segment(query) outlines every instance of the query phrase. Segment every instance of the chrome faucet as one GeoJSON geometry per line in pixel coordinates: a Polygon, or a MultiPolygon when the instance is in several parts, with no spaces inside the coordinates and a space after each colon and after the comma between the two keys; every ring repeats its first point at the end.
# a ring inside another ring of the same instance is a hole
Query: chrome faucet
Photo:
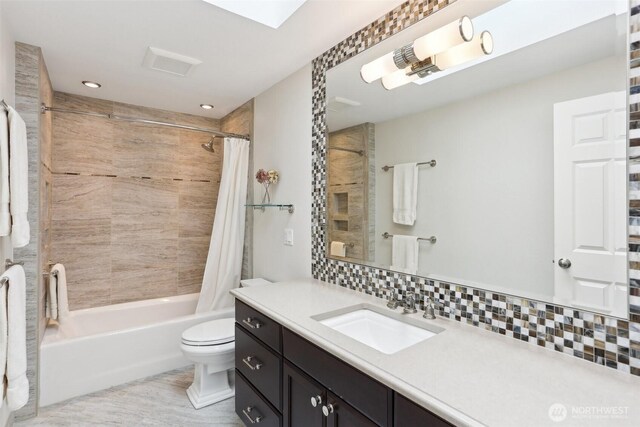
{"type": "Polygon", "coordinates": [[[434,300],[430,297],[428,297],[426,305],[425,312],[423,315],[424,318],[432,320],[436,318],[435,313],[435,305],[434,300]]]}
{"type": "Polygon", "coordinates": [[[394,310],[399,306],[399,302],[397,298],[395,293],[392,293],[388,300],[387,307],[393,310],[394,310]]]}
{"type": "Polygon", "coordinates": [[[410,314],[417,313],[417,310],[415,306],[415,294],[411,292],[407,293],[405,298],[403,301],[404,308],[403,311],[404,314],[410,314]]]}

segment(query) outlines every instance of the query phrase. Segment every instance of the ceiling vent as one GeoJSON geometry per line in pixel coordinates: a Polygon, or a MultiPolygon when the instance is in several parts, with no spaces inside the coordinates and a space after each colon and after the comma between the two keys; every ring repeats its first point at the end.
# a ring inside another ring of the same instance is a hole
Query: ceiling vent
{"type": "Polygon", "coordinates": [[[142,65],[153,70],[161,71],[175,75],[186,76],[198,65],[202,63],[200,60],[183,55],[161,49],[153,47],[149,47],[146,54],[142,65]]]}

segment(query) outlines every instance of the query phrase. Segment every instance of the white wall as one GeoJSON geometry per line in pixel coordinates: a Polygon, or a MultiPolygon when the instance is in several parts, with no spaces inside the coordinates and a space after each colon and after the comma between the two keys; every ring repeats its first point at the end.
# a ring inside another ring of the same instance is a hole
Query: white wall
{"type": "MultiPolygon", "coordinates": [[[[311,277],[311,135],[312,103],[311,66],[309,64],[255,98],[254,135],[254,169],[277,169],[280,174],[280,181],[271,187],[272,203],[291,203],[296,206],[293,214],[273,208],[268,209],[264,212],[256,211],[254,218],[254,277],[261,277],[274,281],[280,281],[294,278],[311,277]],[[285,246],[283,242],[285,228],[291,228],[294,232],[294,246],[285,246]]],[[[260,203],[264,192],[263,187],[254,180],[255,203],[260,203]]]]}
{"type": "Polygon", "coordinates": [[[420,243],[420,275],[430,275],[491,289],[512,289],[521,294],[553,296],[554,223],[553,120],[553,103],[616,90],[625,90],[626,62],[623,56],[607,59],[498,90],[491,93],[391,121],[376,124],[376,166],[437,159],[437,167],[419,167],[418,219],[413,227],[393,224],[391,218],[392,172],[384,172],[376,167],[376,264],[389,266],[391,259],[391,241],[382,239],[382,232],[423,236],[437,235],[437,244],[420,243]]]}

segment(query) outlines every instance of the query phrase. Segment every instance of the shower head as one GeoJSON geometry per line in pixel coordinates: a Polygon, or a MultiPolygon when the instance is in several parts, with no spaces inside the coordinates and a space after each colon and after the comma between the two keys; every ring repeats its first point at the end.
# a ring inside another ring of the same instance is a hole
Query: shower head
{"type": "Polygon", "coordinates": [[[205,144],[201,144],[201,147],[210,152],[215,153],[215,151],[213,147],[214,140],[213,136],[209,141],[209,142],[205,144]]]}

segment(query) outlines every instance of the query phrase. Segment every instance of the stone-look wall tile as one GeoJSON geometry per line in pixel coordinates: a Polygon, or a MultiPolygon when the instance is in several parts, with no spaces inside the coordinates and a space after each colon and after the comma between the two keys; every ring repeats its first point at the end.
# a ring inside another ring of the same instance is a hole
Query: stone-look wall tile
{"type": "MultiPolygon", "coordinates": [[[[71,310],[199,291],[210,237],[222,165],[222,139],[216,139],[216,154],[205,152],[199,145],[209,141],[210,135],[206,133],[64,113],[54,113],[54,156],[59,153],[59,159],[54,159],[53,194],[53,247],[55,260],[67,264],[71,310]],[[177,280],[180,273],[189,282],[182,284],[177,280]],[[187,242],[181,246],[179,241],[184,238],[187,242]],[[183,255],[179,262],[179,246],[183,255]]],[[[124,104],[62,93],[55,93],[55,107],[178,123],[219,130],[219,120],[124,104]]]]}
{"type": "Polygon", "coordinates": [[[175,295],[177,291],[178,208],[178,182],[150,179],[115,178],[113,195],[112,238],[111,246],[112,256],[112,303],[175,295]]]}
{"type": "MultiPolygon", "coordinates": [[[[55,257],[54,261],[64,264],[67,274],[67,280],[69,307],[73,310],[109,305],[112,284],[111,273],[111,253],[109,243],[83,243],[58,241],[54,235],[52,242],[52,256],[55,257]]],[[[96,221],[93,225],[100,230],[96,235],[104,235],[110,227],[108,220],[101,219],[96,221]]],[[[100,241],[103,237],[96,236],[86,240],[95,240],[100,241]]],[[[85,223],[86,227],[77,227],[76,230],[86,229],[90,226],[85,223]]],[[[54,220],[54,227],[63,225],[54,220]]],[[[72,220],[71,222],[88,221],[92,220],[72,220]]]]}
{"type": "MultiPolygon", "coordinates": [[[[13,253],[14,260],[23,261],[26,277],[26,336],[27,358],[27,376],[29,383],[29,399],[25,406],[15,413],[16,420],[30,418],[36,415],[37,410],[36,406],[38,385],[37,364],[39,348],[39,336],[43,327],[40,308],[42,284],[40,272],[39,252],[41,251],[40,231],[41,225],[41,210],[43,203],[40,198],[41,194],[40,172],[43,165],[40,148],[41,144],[41,124],[40,104],[43,96],[40,90],[42,81],[46,85],[47,76],[40,76],[46,69],[42,64],[43,59],[40,48],[17,42],[15,48],[15,108],[25,122],[27,131],[28,162],[29,174],[28,184],[29,188],[29,206],[28,217],[31,234],[30,243],[22,248],[14,248],[13,253]]],[[[46,123],[42,130],[46,133],[46,123]]],[[[45,86],[43,94],[47,95],[45,86]]],[[[45,148],[45,160],[47,156],[45,148]]]]}
{"type": "Polygon", "coordinates": [[[179,139],[179,130],[163,128],[151,125],[132,123],[118,123],[114,133],[113,156],[114,175],[121,177],[147,177],[171,179],[180,175],[180,168],[175,158],[180,154],[179,139]]]}
{"type": "Polygon", "coordinates": [[[106,175],[113,174],[113,153],[114,149],[113,136],[114,125],[110,120],[72,114],[53,112],[55,148],[53,155],[53,166],[52,170],[56,173],[70,173],[101,174],[106,175]]]}
{"type": "Polygon", "coordinates": [[[204,133],[180,130],[179,133],[179,144],[175,159],[179,171],[175,176],[182,179],[197,180],[206,180],[216,182],[220,182],[222,168],[223,154],[223,138],[214,138],[214,154],[203,149],[201,145],[210,142],[211,135],[204,133]]]}
{"type": "MultiPolygon", "coordinates": [[[[223,118],[221,122],[221,127],[223,131],[242,135],[249,135],[251,143],[249,153],[248,178],[248,185],[246,203],[252,205],[254,198],[254,188],[253,181],[255,172],[254,159],[254,140],[253,136],[254,130],[254,100],[252,99],[235,110],[223,118]]],[[[245,228],[245,232],[243,248],[243,258],[241,278],[253,278],[253,233],[254,213],[253,209],[246,210],[245,228]]]]}
{"type": "Polygon", "coordinates": [[[186,294],[200,291],[210,243],[210,236],[201,236],[199,237],[182,237],[179,239],[178,256],[178,285],[177,294],[186,294]]]}
{"type": "Polygon", "coordinates": [[[111,218],[112,196],[112,178],[97,176],[89,176],[67,175],[53,174],[53,203],[52,216],[53,220],[67,220],[86,219],[107,218],[111,218]]]}

